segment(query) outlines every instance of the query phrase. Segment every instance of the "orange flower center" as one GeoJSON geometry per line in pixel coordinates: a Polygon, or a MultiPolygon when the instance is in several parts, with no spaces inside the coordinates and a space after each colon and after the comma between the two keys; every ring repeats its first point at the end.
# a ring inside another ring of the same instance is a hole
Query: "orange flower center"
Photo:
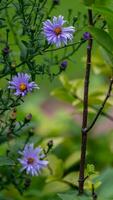
{"type": "Polygon", "coordinates": [[[19,87],[19,88],[21,91],[25,91],[27,88],[26,84],[25,83],[21,83],[19,87]]]}
{"type": "Polygon", "coordinates": [[[54,32],[58,37],[59,33],[60,35],[62,31],[61,27],[57,27],[54,29],[54,32]]]}
{"type": "Polygon", "coordinates": [[[33,164],[34,160],[34,158],[29,157],[27,161],[28,164],[33,164]]]}

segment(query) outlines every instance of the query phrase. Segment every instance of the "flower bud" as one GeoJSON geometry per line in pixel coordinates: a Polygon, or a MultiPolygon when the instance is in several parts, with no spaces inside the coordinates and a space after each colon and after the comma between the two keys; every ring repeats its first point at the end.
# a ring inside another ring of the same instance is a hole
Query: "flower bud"
{"type": "Polygon", "coordinates": [[[53,140],[49,140],[47,144],[49,149],[52,148],[53,144],[53,140]]]}
{"type": "Polygon", "coordinates": [[[85,32],[83,35],[83,39],[85,40],[89,40],[91,37],[90,38],[90,33],[89,32],[85,32]]]}
{"type": "Polygon", "coordinates": [[[16,120],[16,114],[17,116],[16,109],[13,109],[13,110],[10,115],[10,119],[12,120],[16,120]]]}
{"type": "Polygon", "coordinates": [[[67,61],[62,61],[60,65],[60,69],[63,70],[65,70],[67,67],[67,63],[68,65],[67,61]]]}
{"type": "Polygon", "coordinates": [[[59,5],[60,1],[61,0],[51,0],[53,1],[53,5],[59,5]]]}
{"type": "Polygon", "coordinates": [[[9,53],[9,47],[5,47],[2,51],[4,56],[7,56],[9,53]]]}
{"type": "Polygon", "coordinates": [[[26,115],[25,118],[25,123],[26,123],[30,122],[32,118],[32,114],[30,113],[26,115]]]}
{"type": "Polygon", "coordinates": [[[14,61],[11,63],[11,67],[14,68],[16,67],[16,61],[14,61]]]}

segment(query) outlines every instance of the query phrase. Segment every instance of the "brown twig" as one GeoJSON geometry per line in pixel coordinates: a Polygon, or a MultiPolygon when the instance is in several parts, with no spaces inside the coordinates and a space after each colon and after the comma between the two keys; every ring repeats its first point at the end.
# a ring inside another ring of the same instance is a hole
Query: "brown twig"
{"type": "MultiPolygon", "coordinates": [[[[87,137],[87,126],[88,110],[88,100],[89,84],[90,71],[91,65],[91,60],[92,44],[92,38],[90,35],[90,39],[88,41],[87,55],[86,68],[85,78],[84,85],[84,94],[83,109],[83,113],[82,130],[82,135],[81,152],[80,166],[79,179],[79,194],[83,194],[84,190],[84,172],[86,157],[86,153],[87,137]]],[[[88,9],[88,23],[89,25],[93,25],[92,12],[92,10],[90,9],[88,9]]]]}
{"type": "MultiPolygon", "coordinates": [[[[90,126],[87,128],[88,110],[88,102],[89,84],[90,73],[91,65],[91,61],[92,43],[92,39],[91,35],[89,40],[88,40],[87,57],[86,66],[86,70],[84,86],[84,92],[83,109],[83,113],[82,130],[82,135],[81,152],[80,166],[79,179],[79,194],[83,194],[84,190],[84,180],[85,182],[84,172],[86,159],[86,155],[87,137],[87,133],[92,129],[96,122],[99,116],[103,113],[103,109],[107,101],[110,96],[112,89],[113,79],[110,80],[110,82],[109,86],[108,91],[103,102],[94,119],[90,126]]],[[[92,10],[90,9],[88,9],[88,21],[89,25],[94,25],[93,23],[92,14],[92,10]]],[[[92,186],[92,194],[93,200],[96,200],[97,198],[97,196],[94,191],[94,186],[92,186]]]]}

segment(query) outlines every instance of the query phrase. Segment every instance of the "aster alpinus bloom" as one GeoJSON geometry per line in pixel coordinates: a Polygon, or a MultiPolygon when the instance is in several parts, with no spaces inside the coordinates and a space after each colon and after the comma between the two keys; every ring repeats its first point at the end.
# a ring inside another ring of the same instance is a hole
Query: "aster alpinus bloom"
{"type": "Polygon", "coordinates": [[[44,155],[42,153],[41,155],[42,149],[40,147],[34,148],[34,145],[32,144],[27,144],[24,149],[23,151],[19,151],[19,153],[22,157],[17,160],[21,163],[22,166],[21,171],[25,170],[27,174],[32,175],[30,176],[34,176],[38,175],[43,168],[47,167],[48,163],[48,161],[44,160],[43,159],[44,155]]]}
{"type": "Polygon", "coordinates": [[[15,90],[15,93],[13,93],[17,96],[21,96],[19,95],[24,96],[29,92],[30,92],[34,89],[36,88],[39,89],[39,88],[35,82],[30,82],[30,75],[22,73],[19,73],[13,77],[11,81],[9,81],[9,86],[8,88],[15,90]]]}
{"type": "Polygon", "coordinates": [[[60,47],[62,44],[67,45],[67,42],[72,40],[73,38],[73,34],[75,31],[74,27],[72,26],[67,27],[63,27],[64,23],[66,23],[66,21],[65,21],[63,16],[59,15],[61,16],[55,17],[54,15],[53,20],[54,21],[47,20],[44,22],[43,23],[44,26],[43,27],[44,34],[49,44],[54,44],[58,47],[60,47]]]}

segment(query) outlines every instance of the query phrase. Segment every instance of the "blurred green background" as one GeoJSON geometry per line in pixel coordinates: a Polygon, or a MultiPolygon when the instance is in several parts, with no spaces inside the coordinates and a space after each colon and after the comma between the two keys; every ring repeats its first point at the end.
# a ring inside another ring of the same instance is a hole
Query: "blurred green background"
{"type": "MultiPolygon", "coordinates": [[[[32,113],[33,117],[31,127],[35,127],[35,133],[30,142],[35,142],[35,144],[44,147],[51,138],[54,144],[52,151],[48,154],[49,168],[43,172],[40,176],[32,178],[32,183],[27,191],[26,191],[22,197],[15,188],[10,184],[7,189],[1,192],[0,197],[1,200],[25,200],[29,199],[34,200],[52,200],[57,199],[56,194],[62,192],[77,188],[78,182],[78,176],[80,156],[81,127],[82,115],[82,103],[72,97],[70,91],[75,91],[80,98],[83,98],[83,83],[85,63],[87,44],[84,44],[71,58],[68,62],[68,66],[65,72],[61,76],[56,78],[52,81],[45,75],[37,78],[37,82],[39,85],[40,89],[33,94],[25,97],[25,101],[17,110],[17,120],[23,120],[26,114],[32,113]],[[63,87],[65,90],[61,91],[63,87]]],[[[95,165],[97,173],[91,180],[86,181],[86,189],[92,190],[91,189],[92,180],[97,186],[97,191],[100,196],[100,200],[106,199],[110,196],[109,200],[113,198],[111,185],[113,184],[113,130],[112,132],[113,125],[112,120],[106,119],[105,117],[101,116],[91,132],[89,134],[87,154],[87,163],[95,165]]],[[[104,50],[95,43],[94,42],[92,64],[92,69],[90,83],[90,92],[89,105],[90,103],[89,124],[97,112],[90,106],[95,105],[98,109],[107,91],[108,81],[112,70],[104,50]]],[[[52,13],[52,16],[64,15],[67,19],[69,9],[72,10],[72,17],[79,16],[79,20],[75,25],[76,30],[75,41],[79,41],[83,34],[86,28],[81,28],[83,23],[83,17],[86,12],[86,8],[82,4],[80,0],[60,0],[60,5],[56,7],[52,13]]],[[[113,112],[111,108],[113,102],[111,97],[104,111],[108,112],[112,115],[113,112]]],[[[18,146],[23,138],[16,141],[12,141],[10,145],[18,146]]],[[[1,146],[1,156],[7,147],[7,144],[1,146]]],[[[49,9],[52,0],[48,0],[48,3],[45,9],[49,9]]],[[[59,50],[59,55],[62,55],[64,50],[59,50]]],[[[60,66],[53,66],[56,71],[60,66]]],[[[0,87],[4,86],[4,82],[2,82],[0,87]]],[[[27,130],[26,129],[22,131],[26,134],[27,130]]],[[[3,33],[1,31],[0,36],[3,37],[3,33]]],[[[41,60],[37,58],[37,63],[41,60]]],[[[51,56],[48,52],[48,57],[51,56]]],[[[16,56],[14,53],[14,60],[16,56]]],[[[69,47],[68,51],[70,51],[69,47]]]]}

